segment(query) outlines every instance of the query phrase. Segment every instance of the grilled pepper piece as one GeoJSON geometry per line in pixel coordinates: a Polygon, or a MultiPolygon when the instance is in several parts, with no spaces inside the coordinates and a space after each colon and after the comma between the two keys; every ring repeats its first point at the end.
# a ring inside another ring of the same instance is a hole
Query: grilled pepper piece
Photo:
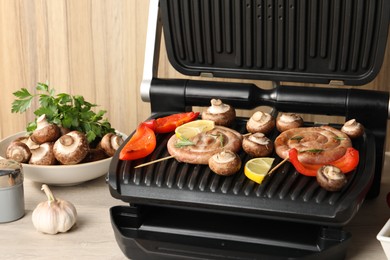
{"type": "Polygon", "coordinates": [[[299,161],[298,158],[298,153],[297,149],[293,148],[289,150],[289,160],[293,165],[298,172],[304,175],[309,176],[316,176],[317,172],[317,171],[321,166],[319,165],[309,165],[307,166],[299,161]],[[317,170],[316,168],[318,166],[317,170]]]}
{"type": "Polygon", "coordinates": [[[359,162],[359,152],[355,149],[351,147],[349,147],[346,152],[344,156],[337,160],[332,162],[330,164],[339,168],[343,173],[347,173],[355,169],[357,166],[359,162]]]}
{"type": "Polygon", "coordinates": [[[198,116],[200,112],[189,112],[185,113],[181,113],[175,114],[160,118],[149,120],[144,122],[140,124],[134,134],[128,142],[123,148],[120,152],[119,157],[120,160],[134,160],[146,157],[153,152],[156,146],[156,138],[155,133],[168,133],[173,131],[179,126],[185,123],[195,120],[198,116]]]}
{"type": "Polygon", "coordinates": [[[199,112],[186,112],[188,113],[183,113],[173,114],[168,116],[155,119],[149,120],[145,122],[150,128],[154,130],[155,133],[167,133],[172,132],[179,126],[194,120],[199,116],[199,112]]]}
{"type": "MultiPolygon", "coordinates": [[[[355,169],[359,162],[359,153],[355,148],[349,147],[343,157],[339,158],[339,159],[329,163],[331,165],[338,167],[343,173],[347,173],[355,169]]],[[[308,176],[316,176],[319,168],[323,166],[318,164],[309,164],[301,163],[298,159],[298,152],[295,148],[291,148],[289,152],[289,159],[297,171],[302,174],[308,176]]]]}
{"type": "Polygon", "coordinates": [[[141,123],[134,134],[120,152],[119,159],[124,160],[134,160],[139,159],[145,157],[153,152],[156,146],[156,137],[154,132],[146,123],[141,123]]]}

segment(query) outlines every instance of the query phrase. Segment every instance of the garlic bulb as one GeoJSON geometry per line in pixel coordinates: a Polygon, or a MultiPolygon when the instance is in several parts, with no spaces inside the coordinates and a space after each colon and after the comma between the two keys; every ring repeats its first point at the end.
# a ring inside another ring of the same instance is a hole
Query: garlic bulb
{"type": "Polygon", "coordinates": [[[55,198],[53,194],[47,185],[43,183],[41,191],[42,189],[49,200],[39,203],[32,213],[32,220],[33,224],[38,231],[43,233],[52,234],[56,234],[59,232],[66,232],[71,229],[74,224],[76,223],[77,213],[76,209],[73,204],[65,200],[55,198]]]}

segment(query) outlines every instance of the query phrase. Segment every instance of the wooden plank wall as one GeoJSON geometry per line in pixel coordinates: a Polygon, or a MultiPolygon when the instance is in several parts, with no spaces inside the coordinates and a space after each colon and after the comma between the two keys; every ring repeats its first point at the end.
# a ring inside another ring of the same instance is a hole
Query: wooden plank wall
{"type": "Polygon", "coordinates": [[[20,115],[11,113],[11,104],[14,99],[12,93],[23,87],[33,92],[37,82],[48,82],[58,93],[63,92],[81,95],[87,100],[100,105],[100,109],[108,110],[107,116],[114,127],[123,132],[128,132],[136,126],[136,122],[144,118],[148,113],[149,105],[141,102],[139,91],[139,85],[142,75],[148,11],[148,1],[136,0],[0,0],[0,68],[1,106],[0,115],[1,121],[0,136],[3,137],[25,129],[26,123],[33,120],[32,112],[20,115]]]}
{"type": "MultiPolygon", "coordinates": [[[[24,130],[27,123],[34,119],[32,111],[36,109],[36,104],[25,114],[11,114],[11,104],[14,99],[12,93],[23,87],[34,93],[36,82],[47,82],[59,92],[82,95],[89,101],[100,105],[99,109],[108,110],[107,117],[115,128],[125,133],[130,133],[138,123],[148,117],[150,113],[149,104],[141,101],[139,88],[142,77],[149,1],[141,0],[0,0],[0,120],[0,138],[24,130]]],[[[388,91],[390,80],[390,55],[387,50],[381,72],[375,80],[362,88],[388,91]]],[[[170,67],[163,48],[162,49],[159,73],[160,77],[184,77],[170,67]]],[[[254,111],[239,111],[239,115],[249,115],[254,111]]],[[[270,82],[256,82],[269,88],[270,82]]]]}

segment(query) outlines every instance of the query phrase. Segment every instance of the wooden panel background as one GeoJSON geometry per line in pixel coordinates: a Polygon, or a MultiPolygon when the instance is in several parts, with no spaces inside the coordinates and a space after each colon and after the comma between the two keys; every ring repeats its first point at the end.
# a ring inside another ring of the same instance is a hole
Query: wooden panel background
{"type": "MultiPolygon", "coordinates": [[[[89,101],[100,105],[99,109],[108,110],[107,116],[113,127],[125,133],[130,133],[140,121],[144,120],[150,113],[149,104],[141,101],[139,88],[142,77],[149,1],[139,0],[0,0],[0,86],[1,90],[0,113],[0,138],[24,130],[27,123],[34,119],[32,112],[36,107],[36,103],[27,114],[11,114],[11,104],[14,99],[12,93],[23,87],[34,93],[36,82],[48,82],[58,93],[63,92],[82,95],[89,101]]],[[[362,88],[388,91],[390,80],[390,54],[387,50],[381,72],[375,80],[362,88]]],[[[159,72],[160,77],[183,77],[169,66],[163,47],[162,49],[159,72]]],[[[249,115],[254,111],[239,111],[238,115],[249,115]]],[[[271,87],[270,82],[257,82],[264,87],[271,87]]],[[[324,120],[309,116],[308,120],[324,120]]]]}

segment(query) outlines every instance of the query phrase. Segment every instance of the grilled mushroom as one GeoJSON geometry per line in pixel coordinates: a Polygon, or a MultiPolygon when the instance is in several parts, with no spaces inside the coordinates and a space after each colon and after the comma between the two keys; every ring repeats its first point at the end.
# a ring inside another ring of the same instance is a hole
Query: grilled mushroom
{"type": "Polygon", "coordinates": [[[26,163],[30,160],[31,156],[31,152],[29,148],[25,143],[18,141],[14,141],[7,147],[6,154],[6,158],[14,160],[20,163],[26,163]]]}
{"type": "Polygon", "coordinates": [[[283,132],[290,129],[295,128],[301,127],[302,126],[304,122],[301,116],[298,115],[293,113],[283,113],[277,117],[276,122],[276,126],[278,130],[278,131],[283,132]]]}
{"type": "Polygon", "coordinates": [[[225,150],[215,154],[211,157],[210,158],[208,164],[211,170],[214,172],[219,175],[228,176],[233,174],[237,172],[241,167],[241,160],[239,156],[235,153],[229,150],[225,150]]]}
{"type": "Polygon", "coordinates": [[[100,143],[100,146],[109,157],[110,157],[114,155],[116,151],[123,142],[123,138],[120,136],[114,133],[109,133],[105,135],[104,135],[100,143]]]}
{"type": "Polygon", "coordinates": [[[54,147],[54,153],[55,157],[61,164],[65,164],[67,165],[72,164],[76,164],[82,161],[86,156],[89,150],[89,148],[86,136],[82,133],[78,131],[72,131],[62,136],[55,142],[54,147]]]}
{"type": "Polygon", "coordinates": [[[42,114],[37,120],[37,127],[33,132],[31,136],[32,141],[33,141],[38,144],[42,144],[48,142],[53,142],[57,140],[59,138],[60,134],[60,130],[58,126],[54,124],[50,124],[47,120],[46,115],[42,114]]]}
{"type": "Polygon", "coordinates": [[[255,133],[248,136],[245,136],[242,143],[242,147],[244,151],[253,157],[262,157],[270,155],[272,153],[274,146],[273,142],[262,133],[255,133]]]}
{"type": "Polygon", "coordinates": [[[248,121],[246,127],[247,131],[251,133],[262,132],[260,133],[266,134],[270,132],[275,126],[275,119],[268,113],[257,111],[252,116],[248,121]]]}
{"type": "Polygon", "coordinates": [[[359,137],[363,135],[365,130],[363,125],[355,120],[356,119],[352,119],[346,122],[345,123],[341,129],[341,131],[348,135],[351,138],[355,138],[359,137]]]}
{"type": "Polygon", "coordinates": [[[210,120],[214,121],[216,125],[227,126],[229,126],[234,122],[236,115],[235,109],[230,106],[231,105],[225,104],[219,99],[212,99],[211,102],[211,106],[207,108],[207,110],[202,113],[202,119],[206,120],[210,120]]]}
{"type": "Polygon", "coordinates": [[[339,168],[334,166],[328,165],[324,165],[326,166],[323,166],[318,170],[316,178],[320,186],[326,190],[331,191],[337,191],[341,190],[343,186],[347,183],[347,180],[345,174],[343,174],[339,168]]]}
{"type": "Polygon", "coordinates": [[[29,161],[29,164],[40,165],[52,165],[56,164],[56,159],[53,152],[53,145],[55,145],[51,142],[47,142],[40,145],[36,148],[31,150],[32,155],[29,161]]]}

